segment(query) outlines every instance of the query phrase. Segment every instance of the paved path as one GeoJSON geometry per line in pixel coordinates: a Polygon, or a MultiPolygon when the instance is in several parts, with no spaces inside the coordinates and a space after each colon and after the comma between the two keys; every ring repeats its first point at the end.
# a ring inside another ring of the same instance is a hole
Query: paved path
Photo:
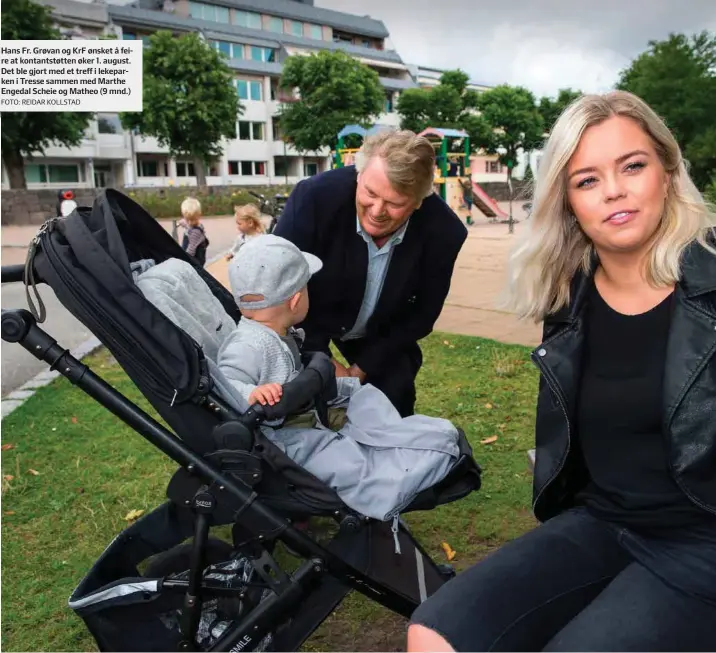
{"type": "MultiPolygon", "coordinates": [[[[531,323],[521,323],[514,315],[497,309],[495,305],[505,282],[505,263],[510,249],[524,223],[515,224],[515,235],[508,234],[508,225],[491,223],[483,217],[475,217],[476,223],[469,228],[469,236],[458,257],[449,295],[435,329],[447,332],[484,337],[504,342],[533,346],[539,344],[541,337],[541,328],[531,323]]],[[[218,260],[207,269],[228,288],[227,264],[225,260],[218,260]]],[[[513,215],[518,221],[524,217],[520,201],[513,204],[513,215]]],[[[505,202],[502,207],[507,210],[505,202]]]]}

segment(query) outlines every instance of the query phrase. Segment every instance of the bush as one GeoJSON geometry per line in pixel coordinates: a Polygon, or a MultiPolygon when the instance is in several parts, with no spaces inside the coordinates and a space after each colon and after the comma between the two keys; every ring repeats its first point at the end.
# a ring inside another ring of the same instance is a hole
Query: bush
{"type": "MultiPolygon", "coordinates": [[[[222,187],[202,188],[190,187],[150,188],[141,189],[127,188],[122,191],[138,203],[151,215],[156,219],[181,217],[180,206],[185,198],[190,196],[195,197],[201,202],[203,216],[231,215],[234,211],[234,206],[250,203],[259,203],[257,199],[250,195],[246,187],[222,187]]],[[[251,187],[252,190],[269,198],[274,194],[289,194],[293,187],[281,185],[268,187],[251,187]]]]}

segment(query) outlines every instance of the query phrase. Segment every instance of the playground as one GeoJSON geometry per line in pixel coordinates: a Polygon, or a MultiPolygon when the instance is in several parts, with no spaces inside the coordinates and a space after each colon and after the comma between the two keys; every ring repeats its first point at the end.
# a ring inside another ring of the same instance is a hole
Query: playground
{"type": "MultiPolygon", "coordinates": [[[[428,127],[418,134],[429,139],[436,151],[436,164],[434,182],[435,190],[451,209],[469,225],[475,224],[475,218],[483,217],[494,223],[502,222],[508,219],[508,214],[473,178],[470,167],[471,148],[469,135],[465,131],[453,129],[428,127]]],[[[376,124],[367,129],[359,125],[347,125],[338,133],[336,150],[333,154],[333,167],[342,167],[354,164],[359,147],[349,147],[348,140],[353,144],[383,130],[392,128],[385,125],[376,124]]]]}

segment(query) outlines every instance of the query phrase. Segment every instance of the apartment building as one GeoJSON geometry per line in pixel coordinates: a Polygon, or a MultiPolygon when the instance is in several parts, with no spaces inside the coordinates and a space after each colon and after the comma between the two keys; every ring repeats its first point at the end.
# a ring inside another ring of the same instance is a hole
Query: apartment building
{"type": "MultiPolygon", "coordinates": [[[[301,155],[281,139],[277,116],[282,98],[277,86],[285,59],[289,56],[327,50],[342,50],[375,70],[385,91],[384,113],[377,119],[380,124],[399,125],[399,117],[395,110],[396,99],[404,89],[419,87],[398,53],[385,46],[389,33],[381,20],[315,7],[312,0],[140,0],[128,5],[87,3],[70,0],[40,0],[51,7],[57,24],[68,38],[93,38],[110,33],[123,40],[146,39],[156,30],[169,30],[178,35],[190,31],[200,33],[212,47],[225,54],[235,75],[236,90],[245,111],[237,120],[236,137],[225,142],[223,156],[212,164],[206,174],[209,185],[241,185],[293,183],[331,167],[328,150],[301,155]]],[[[173,159],[154,139],[123,131],[117,114],[100,114],[88,129],[81,145],[75,148],[49,147],[44,156],[26,162],[26,177],[29,188],[73,186],[147,186],[196,185],[193,162],[173,159]]],[[[3,188],[7,187],[6,175],[3,169],[3,188]]]]}

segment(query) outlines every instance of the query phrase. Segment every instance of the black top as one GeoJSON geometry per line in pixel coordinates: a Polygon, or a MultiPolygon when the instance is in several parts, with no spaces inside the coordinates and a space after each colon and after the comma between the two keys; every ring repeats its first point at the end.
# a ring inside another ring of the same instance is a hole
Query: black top
{"type": "Polygon", "coordinates": [[[677,485],[668,469],[667,438],[663,429],[662,399],[666,348],[670,322],[673,294],[646,313],[631,316],[618,313],[604,301],[592,282],[586,309],[586,338],[576,423],[584,460],[591,480],[577,498],[596,516],[625,526],[660,529],[701,523],[714,518],[690,501],[677,485]]]}

